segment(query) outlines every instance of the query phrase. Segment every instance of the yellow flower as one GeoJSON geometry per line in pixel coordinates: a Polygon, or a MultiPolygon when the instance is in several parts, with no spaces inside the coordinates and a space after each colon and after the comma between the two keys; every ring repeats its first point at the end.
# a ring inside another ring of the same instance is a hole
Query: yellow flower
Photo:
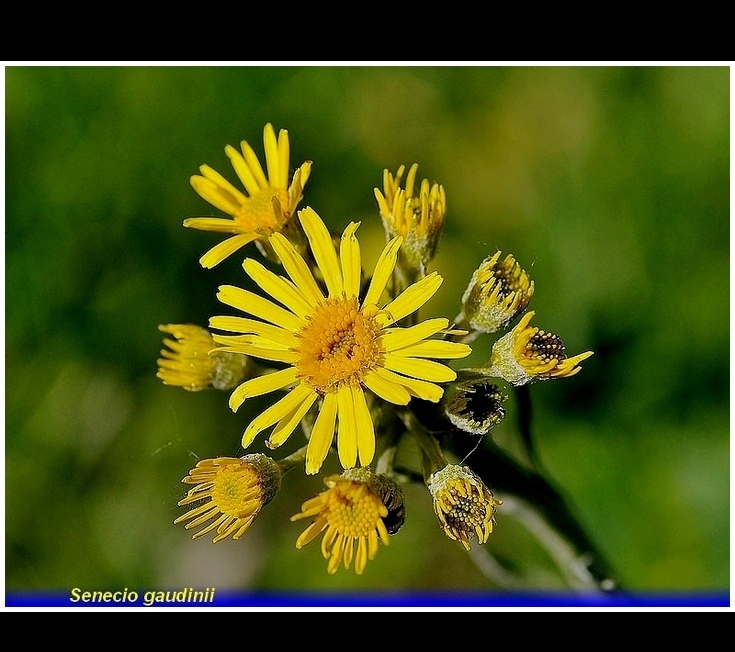
{"type": "Polygon", "coordinates": [[[310,175],[311,161],[304,162],[294,174],[290,186],[288,182],[290,153],[288,131],[281,129],[277,140],[272,124],[267,124],[264,129],[264,142],[267,176],[251,146],[245,141],[241,142],[241,153],[228,144],[225,151],[245,189],[244,193],[207,165],[200,166],[201,175],[191,176],[191,183],[196,192],[212,205],[228,214],[233,218],[201,217],[185,219],[184,226],[201,230],[236,234],[216,245],[201,257],[200,262],[205,269],[213,267],[248,243],[255,241],[266,243],[269,236],[286,228],[302,196],[302,192],[310,175]]]}
{"type": "Polygon", "coordinates": [[[467,467],[450,464],[430,476],[428,487],[433,499],[433,506],[443,531],[450,539],[458,541],[469,551],[471,547],[471,541],[475,536],[480,544],[486,543],[493,530],[495,521],[494,516],[496,508],[502,504],[485,485],[476,474],[467,467]]]}
{"type": "Polygon", "coordinates": [[[175,339],[165,338],[163,342],[169,348],[160,350],[161,358],[157,360],[158,367],[157,376],[164,384],[182,387],[190,391],[198,391],[208,387],[219,389],[231,389],[244,379],[248,361],[245,356],[233,353],[214,351],[216,345],[208,330],[192,324],[167,324],[158,326],[160,331],[172,335],[175,339]]]}
{"type": "Polygon", "coordinates": [[[463,358],[472,351],[467,345],[429,338],[449,328],[446,318],[433,318],[407,328],[391,326],[419,308],[432,297],[443,281],[435,272],[424,277],[384,305],[381,299],[394,268],[401,239],[393,238],[382,251],[364,296],[360,299],[361,270],[360,247],[355,233],[359,225],[351,222],[345,229],[337,252],[324,222],[310,207],[299,211],[299,218],[328,291],[326,297],[303,258],[282,234],[275,234],[269,239],[291,280],[274,274],[252,258],[242,264],[250,278],[284,307],[248,291],[231,286],[219,287],[219,300],[259,319],[216,316],[209,321],[213,328],[245,334],[234,336],[213,336],[224,350],[284,363],[288,367],[244,382],[230,394],[230,408],[236,411],[246,399],[281,389],[290,389],[286,396],[254,418],[243,434],[242,444],[245,449],[258,433],[276,424],[266,444],[273,449],[283,444],[318,398],[322,402],[309,438],[306,459],[306,473],[318,473],[330,449],[336,430],[338,456],[344,469],[372,462],[376,445],[367,389],[385,401],[406,406],[412,396],[438,403],[444,391],[438,384],[454,380],[457,372],[433,359],[463,358]]]}
{"type": "Polygon", "coordinates": [[[494,255],[486,258],[474,273],[462,299],[462,312],[457,319],[458,323],[467,325],[479,332],[492,333],[503,327],[527,307],[534,292],[534,283],[520,266],[512,255],[508,254],[504,259],[500,260],[501,252],[497,251],[494,255]]]}
{"type": "Polygon", "coordinates": [[[566,357],[564,344],[558,335],[530,326],[530,321],[535,313],[531,311],[524,315],[516,326],[494,344],[487,372],[491,375],[502,378],[516,386],[523,385],[533,381],[573,376],[581,370],[579,363],[593,355],[592,350],[570,358],[566,357]]]}
{"type": "Polygon", "coordinates": [[[342,562],[348,570],[354,557],[356,574],[363,574],[367,561],[375,558],[380,542],[389,546],[389,533],[394,533],[401,525],[389,531],[386,521],[391,517],[387,503],[393,502],[396,511],[400,510],[400,525],[403,516],[403,502],[399,487],[386,476],[377,476],[367,469],[355,468],[325,479],[327,490],[302,504],[301,512],[291,517],[292,521],[312,517],[312,524],[297,538],[296,546],[299,550],[324,532],[321,547],[322,556],[328,560],[328,573],[334,574],[342,562]],[[388,499],[382,496],[386,493],[390,495],[388,499]],[[386,483],[393,485],[387,489],[386,483]]]}
{"type": "Polygon", "coordinates": [[[281,472],[276,462],[263,454],[254,454],[239,458],[224,457],[201,460],[181,482],[195,485],[177,505],[184,506],[196,502],[200,504],[176,519],[174,524],[190,521],[184,528],[188,529],[205,526],[191,537],[196,539],[217,528],[212,542],[216,543],[231,536],[233,540],[239,539],[248,529],[260,511],[277,494],[281,481],[281,472]]]}
{"type": "Polygon", "coordinates": [[[406,166],[401,166],[394,177],[388,170],[384,170],[384,195],[378,188],[374,189],[384,227],[389,239],[400,235],[404,240],[401,255],[409,266],[423,268],[433,258],[446,214],[447,207],[446,196],[443,186],[436,183],[430,184],[428,179],[424,179],[418,188],[414,188],[418,164],[413,164],[406,179],[405,190],[399,186],[406,166]]]}

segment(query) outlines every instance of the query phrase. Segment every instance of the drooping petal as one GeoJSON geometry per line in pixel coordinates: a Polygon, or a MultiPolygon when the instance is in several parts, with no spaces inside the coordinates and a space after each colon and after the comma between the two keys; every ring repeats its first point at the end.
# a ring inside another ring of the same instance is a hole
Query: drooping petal
{"type": "Polygon", "coordinates": [[[372,461],[375,453],[376,444],[373,421],[366,400],[363,390],[359,385],[353,385],[351,390],[354,407],[355,422],[357,434],[357,446],[360,465],[364,467],[369,465],[372,461]]]}
{"type": "Polygon", "coordinates": [[[307,448],[306,465],[306,473],[311,475],[319,471],[327,455],[334,438],[337,409],[337,395],[334,391],[326,394],[312,429],[307,448]]]}
{"type": "Polygon", "coordinates": [[[355,466],[357,459],[357,429],[355,409],[352,393],[349,386],[342,386],[337,391],[338,413],[338,424],[337,443],[338,455],[343,468],[347,469],[355,466]]]}
{"type": "Polygon", "coordinates": [[[199,260],[201,266],[207,269],[212,268],[237,251],[257,238],[253,233],[236,235],[228,238],[209,249],[199,260]]]}
{"type": "Polygon", "coordinates": [[[283,444],[294,431],[318,397],[317,393],[312,393],[299,405],[290,413],[281,419],[276,425],[270,436],[266,441],[266,446],[271,449],[277,448],[283,444]]]}
{"type": "Polygon", "coordinates": [[[310,399],[314,391],[306,385],[301,383],[292,391],[254,418],[243,433],[242,442],[242,447],[247,448],[258,433],[279,421],[303,402],[310,399]]]}
{"type": "Polygon", "coordinates": [[[293,366],[285,369],[274,372],[250,379],[239,385],[232,393],[229,400],[229,405],[232,411],[237,411],[242,404],[246,399],[272,392],[288,386],[296,381],[297,375],[297,371],[293,366]]]}

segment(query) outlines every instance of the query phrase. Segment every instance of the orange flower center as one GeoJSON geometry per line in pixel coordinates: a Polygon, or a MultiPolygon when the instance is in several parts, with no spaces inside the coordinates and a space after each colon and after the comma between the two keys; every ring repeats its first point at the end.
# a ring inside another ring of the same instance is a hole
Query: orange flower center
{"type": "Polygon", "coordinates": [[[369,370],[381,363],[382,353],[379,333],[381,329],[373,317],[360,311],[356,297],[329,299],[319,305],[314,313],[297,335],[300,341],[298,349],[300,355],[296,366],[301,377],[321,395],[341,384],[359,382],[369,370]]]}

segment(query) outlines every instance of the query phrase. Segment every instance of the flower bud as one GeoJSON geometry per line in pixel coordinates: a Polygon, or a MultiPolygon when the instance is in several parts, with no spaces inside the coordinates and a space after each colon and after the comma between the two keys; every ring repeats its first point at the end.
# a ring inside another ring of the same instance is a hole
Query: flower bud
{"type": "Polygon", "coordinates": [[[591,350],[570,358],[566,357],[564,344],[558,335],[530,326],[530,321],[535,313],[531,311],[526,313],[514,328],[495,343],[492,350],[490,362],[487,368],[488,374],[499,377],[516,386],[523,385],[534,381],[573,376],[581,370],[579,363],[594,354],[591,350]]]}
{"type": "Polygon", "coordinates": [[[217,528],[212,542],[216,543],[231,536],[233,540],[239,539],[248,529],[262,508],[273,499],[280,487],[282,474],[277,463],[267,456],[257,453],[238,458],[223,457],[201,460],[181,482],[195,485],[177,505],[182,506],[201,501],[199,505],[176,519],[173,524],[189,521],[185,529],[205,526],[191,537],[195,539],[217,528]]]}
{"type": "Polygon", "coordinates": [[[496,508],[502,504],[485,485],[475,473],[465,466],[449,464],[429,477],[428,488],[432,496],[434,509],[442,529],[449,538],[460,542],[468,552],[471,548],[471,540],[476,537],[480,544],[486,543],[494,528],[496,508]]]}
{"type": "Polygon", "coordinates": [[[459,324],[464,324],[479,332],[492,333],[502,328],[527,307],[534,292],[534,283],[510,253],[501,261],[501,252],[497,251],[494,255],[486,258],[474,273],[462,298],[462,311],[457,320],[459,324]]]}
{"type": "Polygon", "coordinates": [[[501,392],[500,387],[485,376],[477,376],[468,380],[461,380],[460,374],[460,381],[449,385],[442,399],[442,406],[445,415],[456,428],[469,433],[485,435],[505,417],[506,411],[502,404],[508,397],[501,392]]]}
{"type": "Polygon", "coordinates": [[[168,324],[159,326],[160,331],[173,335],[174,339],[166,338],[163,343],[169,348],[161,350],[161,356],[158,360],[158,367],[157,377],[168,385],[179,386],[189,391],[197,391],[210,387],[217,389],[231,389],[241,382],[245,377],[249,359],[244,355],[216,350],[216,344],[208,330],[192,324],[168,324]]]}

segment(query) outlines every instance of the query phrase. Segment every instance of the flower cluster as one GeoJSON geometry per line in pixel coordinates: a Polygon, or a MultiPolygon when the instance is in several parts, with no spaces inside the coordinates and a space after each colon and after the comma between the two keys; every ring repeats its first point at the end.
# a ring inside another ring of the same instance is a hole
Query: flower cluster
{"type": "Polygon", "coordinates": [[[382,190],[373,188],[386,242],[372,270],[364,269],[358,233],[360,222],[350,222],[336,235],[312,206],[299,207],[313,166],[309,160],[290,174],[289,135],[267,124],[263,133],[267,175],[249,143],[224,149],[244,190],[205,164],[190,181],[196,193],[228,217],[195,217],[184,220],[186,227],[229,235],[202,255],[200,265],[209,269],[254,242],[256,256],[245,256],[242,266],[250,288],[221,284],[216,296],[227,310],[210,318],[207,328],[189,324],[160,325],[166,335],[157,371],[162,382],[192,391],[210,388],[229,391],[229,408],[235,413],[252,398],[273,395],[266,408],[246,422],[239,441],[244,451],[260,440],[271,452],[302,438],[291,453],[279,458],[260,453],[202,459],[182,480],[193,487],[178,504],[191,508],[174,521],[194,530],[193,539],[213,532],[213,542],[240,538],[279,491],[282,475],[300,466],[309,476],[321,473],[330,456],[343,472],[324,477],[325,490],[304,502],[291,520],[311,521],[295,542],[298,549],[322,535],[321,550],[330,574],[342,566],[363,574],[367,564],[402,526],[406,512],[401,482],[423,481],[443,532],[469,550],[472,538],[484,545],[494,527],[496,509],[502,504],[477,473],[463,464],[451,463],[426,421],[426,413],[452,429],[485,435],[504,417],[503,393],[491,377],[516,385],[575,374],[588,353],[566,359],[560,337],[529,326],[533,312],[525,313],[516,326],[496,342],[489,363],[480,369],[455,371],[452,364],[472,354],[470,344],[480,333],[495,333],[510,324],[529,304],[535,285],[511,255],[492,254],[476,270],[462,299],[459,317],[420,319],[418,313],[440,289],[443,279],[437,271],[429,271],[448,209],[443,185],[417,180],[417,164],[410,167],[403,186],[404,165],[394,175],[385,169],[382,190]],[[423,459],[422,472],[412,473],[395,462],[403,440],[413,436],[423,459]]]}

